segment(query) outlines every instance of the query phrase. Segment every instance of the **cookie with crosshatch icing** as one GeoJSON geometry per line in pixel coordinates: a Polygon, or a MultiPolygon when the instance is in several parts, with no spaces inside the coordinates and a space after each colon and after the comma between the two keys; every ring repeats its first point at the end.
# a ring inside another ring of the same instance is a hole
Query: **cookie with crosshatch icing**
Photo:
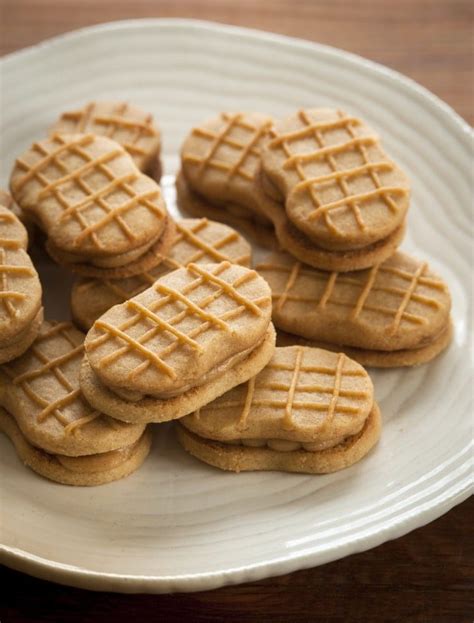
{"type": "Polygon", "coordinates": [[[329,473],[348,467],[365,456],[378,440],[381,427],[380,411],[374,400],[372,383],[366,371],[357,363],[342,353],[333,353],[325,350],[300,346],[277,347],[271,361],[260,373],[193,413],[181,419],[178,424],[178,438],[183,447],[198,459],[219,468],[238,472],[252,470],[273,470],[309,473],[329,473]]]}
{"type": "Polygon", "coordinates": [[[0,429],[10,437],[24,463],[45,477],[65,484],[78,485],[97,485],[124,477],[139,467],[149,453],[151,438],[144,425],[119,422],[95,410],[84,400],[79,387],[79,371],[82,359],[84,335],[75,329],[70,323],[44,322],[34,343],[21,357],[0,367],[0,413],[0,429]]]}
{"type": "Polygon", "coordinates": [[[106,136],[123,146],[132,157],[139,169],[159,182],[161,175],[160,150],[161,146],[161,134],[153,120],[153,116],[134,105],[123,102],[114,102],[98,101],[88,103],[80,108],[62,113],[50,129],[49,134],[67,134],[90,133],[106,136]]]}
{"type": "Polygon", "coordinates": [[[93,324],[95,320],[113,306],[135,296],[149,287],[161,276],[191,262],[204,263],[226,260],[246,266],[250,266],[251,254],[250,245],[234,230],[224,224],[202,219],[181,219],[176,222],[176,235],[167,256],[158,267],[136,276],[119,280],[81,279],[74,283],[71,294],[71,305],[72,315],[78,325],[88,330],[93,324]]]}
{"type": "Polygon", "coordinates": [[[42,289],[37,272],[26,250],[28,242],[27,232],[17,217],[8,209],[0,204],[0,363],[10,360],[18,356],[28,348],[35,338],[42,320],[42,289]]]}
{"type": "Polygon", "coordinates": [[[273,199],[277,192],[284,202],[287,216],[293,225],[319,246],[331,250],[348,250],[359,249],[388,237],[403,224],[409,204],[410,190],[408,181],[402,170],[387,156],[374,132],[360,119],[338,110],[326,109],[299,110],[287,119],[277,122],[270,130],[261,152],[262,169],[274,188],[273,199]]]}
{"type": "Polygon", "coordinates": [[[56,135],[46,140],[34,143],[16,162],[11,176],[10,185],[14,198],[23,210],[32,217],[48,237],[47,248],[54,259],[85,275],[115,278],[137,274],[158,264],[162,254],[166,253],[172,241],[174,225],[167,213],[160,187],[150,178],[140,172],[132,158],[118,143],[107,138],[90,134],[56,135]]]}
{"type": "Polygon", "coordinates": [[[110,309],[96,321],[86,337],[84,358],[80,379],[81,388],[87,400],[96,408],[118,419],[137,422],[156,422],[179,418],[191,412],[259,372],[269,361],[274,351],[275,333],[271,320],[271,294],[267,283],[253,270],[225,261],[218,264],[190,264],[161,277],[147,290],[127,301],[110,309]]]}
{"type": "Polygon", "coordinates": [[[181,157],[182,168],[177,180],[178,201],[182,209],[194,215],[202,215],[228,222],[233,226],[242,226],[246,232],[258,238],[261,232],[271,232],[271,223],[265,213],[254,187],[254,180],[260,165],[260,150],[263,139],[272,122],[271,117],[258,113],[223,113],[192,129],[182,146],[181,157]]]}
{"type": "Polygon", "coordinates": [[[273,320],[276,326],[291,335],[282,335],[279,344],[298,343],[326,346],[333,349],[342,349],[362,364],[383,367],[414,365],[427,362],[449,345],[452,331],[450,317],[451,300],[447,285],[424,263],[400,251],[386,261],[366,270],[343,273],[319,271],[297,261],[288,254],[274,253],[256,267],[270,285],[273,299],[273,320]]]}

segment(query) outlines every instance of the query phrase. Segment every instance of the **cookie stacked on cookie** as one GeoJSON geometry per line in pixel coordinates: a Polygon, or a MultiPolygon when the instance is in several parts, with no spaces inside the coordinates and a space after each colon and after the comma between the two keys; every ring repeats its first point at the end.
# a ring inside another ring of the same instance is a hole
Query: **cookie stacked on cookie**
{"type": "Polygon", "coordinates": [[[114,280],[93,278],[82,278],[74,283],[71,294],[71,307],[72,315],[78,325],[86,330],[90,329],[96,319],[111,307],[135,296],[151,286],[161,276],[190,263],[206,263],[218,261],[227,261],[249,267],[251,258],[251,247],[242,236],[228,226],[201,217],[201,219],[181,219],[176,222],[176,233],[168,254],[158,266],[148,271],[132,277],[114,280]]]}
{"type": "Polygon", "coordinates": [[[271,293],[268,285],[256,272],[245,267],[225,261],[218,264],[190,264],[161,277],[147,290],[109,310],[96,321],[87,335],[80,384],[86,399],[97,409],[117,419],[132,422],[160,422],[179,418],[206,404],[221,394],[258,373],[270,361],[275,345],[275,333],[271,320],[271,293]]]}
{"type": "Polygon", "coordinates": [[[2,191],[1,199],[6,205],[0,204],[0,364],[9,361],[21,355],[35,339],[43,319],[42,296],[42,289],[37,272],[26,250],[28,245],[28,236],[25,228],[13,212],[7,207],[11,202],[8,194],[2,191]]]}
{"type": "Polygon", "coordinates": [[[319,349],[300,346],[277,348],[269,364],[256,376],[178,422],[178,438],[185,449],[200,460],[225,470],[237,471],[258,470],[277,470],[310,473],[327,473],[348,467],[365,456],[378,440],[381,427],[380,411],[373,397],[373,385],[366,371],[358,364],[341,353],[337,354],[319,349]]]}
{"type": "Polygon", "coordinates": [[[79,386],[79,371],[82,358],[84,336],[69,323],[44,322],[34,343],[22,356],[9,363],[0,366],[0,428],[12,441],[22,461],[36,472],[49,479],[65,484],[76,485],[97,485],[113,481],[128,475],[140,466],[148,454],[151,443],[151,433],[141,424],[126,424],[112,419],[91,407],[82,396],[79,386]]]}
{"type": "Polygon", "coordinates": [[[197,127],[193,128],[183,144],[181,152],[181,169],[176,182],[179,207],[185,212],[195,216],[206,216],[219,221],[223,221],[241,230],[261,244],[271,247],[276,245],[272,223],[265,207],[266,197],[256,183],[260,166],[261,148],[273,121],[269,116],[253,113],[223,113],[217,117],[210,119],[197,127]]]}
{"type": "Polygon", "coordinates": [[[405,218],[409,206],[410,190],[408,181],[402,170],[386,154],[373,130],[360,119],[339,110],[325,109],[299,110],[295,115],[272,125],[262,149],[260,178],[259,182],[270,201],[266,204],[273,222],[280,245],[301,261],[320,269],[334,271],[343,271],[367,268],[388,258],[395,250],[403,238],[405,218]]]}
{"type": "Polygon", "coordinates": [[[48,252],[59,263],[82,275],[115,278],[138,274],[159,264],[171,245],[174,234],[174,225],[167,212],[160,188],[156,182],[141,172],[130,154],[119,144],[106,137],[89,134],[56,134],[50,138],[33,144],[23,155],[17,158],[11,177],[10,186],[14,198],[24,212],[29,215],[46,235],[48,252]]]}
{"type": "Polygon", "coordinates": [[[427,264],[399,251],[390,258],[370,269],[341,273],[320,271],[302,263],[286,253],[274,253],[257,265],[257,269],[270,285],[273,299],[273,320],[279,331],[279,344],[305,344],[343,351],[364,365],[379,367],[410,366],[427,362],[444,350],[451,340],[452,330],[450,315],[451,301],[447,285],[431,270],[427,264]]]}

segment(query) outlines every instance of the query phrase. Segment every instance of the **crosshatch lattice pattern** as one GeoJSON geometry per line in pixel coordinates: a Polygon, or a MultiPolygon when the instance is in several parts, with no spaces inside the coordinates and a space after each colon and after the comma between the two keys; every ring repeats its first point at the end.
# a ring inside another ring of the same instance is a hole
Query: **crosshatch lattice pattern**
{"type": "MultiPolygon", "coordinates": [[[[122,301],[132,298],[154,284],[157,279],[171,271],[185,266],[190,263],[206,263],[228,261],[238,264],[247,264],[250,260],[250,255],[231,256],[229,246],[239,239],[239,234],[234,231],[230,231],[215,242],[209,243],[203,235],[208,228],[214,226],[206,218],[202,218],[189,227],[183,222],[176,221],[177,233],[167,257],[163,257],[162,262],[154,269],[131,278],[120,280],[101,280],[101,283],[122,301]]],[[[92,280],[83,285],[93,285],[97,280],[92,280]]]]}
{"type": "Polygon", "coordinates": [[[123,102],[111,107],[109,112],[101,111],[105,106],[98,107],[97,103],[91,102],[84,108],[76,111],[66,112],[61,115],[61,121],[69,122],[72,126],[67,132],[74,133],[95,132],[117,141],[133,156],[138,158],[148,157],[149,151],[145,145],[150,138],[159,138],[159,133],[153,124],[153,118],[151,114],[145,115],[142,121],[133,116],[129,103],[123,102]]]}
{"type": "Polygon", "coordinates": [[[10,262],[10,254],[23,248],[22,242],[17,238],[10,238],[8,234],[11,225],[16,223],[17,218],[6,209],[0,207],[0,297],[1,305],[5,314],[12,318],[16,317],[18,313],[18,304],[28,298],[26,293],[15,290],[11,283],[11,276],[26,278],[35,276],[35,272],[31,266],[23,265],[10,262]]]}
{"type": "Polygon", "coordinates": [[[24,361],[26,356],[31,363],[28,371],[17,373],[15,362],[2,365],[1,369],[10,379],[13,386],[20,387],[24,393],[37,407],[36,422],[40,424],[44,423],[48,418],[53,417],[63,426],[65,435],[69,435],[74,433],[101,416],[113,429],[120,427],[112,419],[91,408],[83,398],[79,386],[79,370],[83,354],[83,336],[74,329],[70,323],[65,322],[43,326],[34,344],[19,361],[24,361]],[[57,387],[57,397],[53,400],[38,388],[40,384],[32,382],[39,379],[50,379],[53,378],[57,387]],[[49,350],[44,347],[45,343],[55,339],[58,354],[53,357],[47,354],[49,350]],[[72,373],[70,364],[72,361],[78,362],[72,373]],[[67,373],[65,369],[67,363],[67,373]]]}
{"type": "Polygon", "coordinates": [[[136,190],[136,182],[142,175],[134,164],[130,161],[130,172],[118,177],[109,165],[117,158],[123,157],[125,153],[119,145],[109,149],[99,156],[92,156],[88,148],[97,140],[93,134],[83,134],[73,139],[56,134],[47,141],[33,143],[31,150],[39,154],[40,159],[31,165],[21,158],[16,159],[16,166],[24,171],[24,175],[15,182],[16,191],[20,191],[31,180],[36,180],[42,187],[38,194],[38,203],[52,196],[63,211],[58,223],[66,223],[73,218],[79,225],[81,230],[73,242],[77,246],[89,239],[97,249],[104,249],[106,245],[99,235],[109,223],[116,222],[124,237],[132,244],[137,241],[137,236],[122,216],[138,207],[144,207],[161,220],[165,216],[162,210],[154,201],[160,197],[161,193],[158,186],[141,193],[136,190]],[[88,180],[89,176],[100,174],[101,186],[97,189],[92,188],[88,180]],[[111,199],[118,193],[126,195],[127,199],[111,207],[111,199]],[[70,198],[73,191],[83,197],[74,203],[70,198]],[[73,156],[75,161],[81,163],[71,167],[68,158],[73,156]],[[99,218],[92,208],[99,208],[101,213],[99,218]]]}
{"type": "MultiPolygon", "coordinates": [[[[315,428],[327,427],[337,415],[351,415],[355,416],[361,412],[362,402],[370,398],[370,393],[364,390],[348,389],[343,380],[356,378],[367,379],[367,373],[360,367],[347,366],[348,358],[342,353],[334,354],[334,365],[319,365],[314,363],[316,351],[300,346],[291,349],[295,352],[293,361],[288,362],[286,357],[279,354],[289,349],[277,349],[273,358],[263,371],[243,385],[245,388],[241,398],[229,399],[228,394],[222,396],[195,413],[195,417],[199,418],[203,412],[237,408],[239,412],[236,428],[242,432],[248,430],[253,408],[266,407],[278,410],[281,415],[281,422],[283,429],[292,430],[298,427],[298,414],[302,412],[315,411],[321,416],[315,428]],[[302,373],[310,374],[311,381],[302,383],[301,379],[302,373]],[[350,399],[342,404],[340,398],[350,399]],[[316,401],[315,396],[324,399],[316,401]],[[280,373],[277,378],[276,372],[280,373]]],[[[231,390],[232,395],[237,390],[231,390]]]]}
{"type": "MultiPolygon", "coordinates": [[[[300,303],[314,305],[314,309],[324,309],[331,306],[347,308],[347,317],[356,321],[366,310],[387,319],[389,333],[396,333],[403,321],[416,325],[422,325],[428,322],[425,316],[409,311],[410,302],[414,301],[429,309],[440,309],[442,306],[439,300],[418,291],[420,285],[434,292],[446,292],[446,286],[442,281],[426,276],[427,263],[419,263],[413,271],[392,266],[390,260],[376,265],[369,270],[346,273],[328,273],[312,269],[296,261],[290,264],[282,260],[278,262],[261,263],[256,269],[264,276],[278,273],[286,276],[280,292],[273,289],[272,297],[276,304],[276,310],[280,313],[288,302],[300,303]],[[373,298],[376,292],[387,293],[394,302],[394,307],[386,306],[374,303],[373,298]],[[302,277],[309,277],[313,282],[313,287],[320,284],[318,297],[308,295],[307,280],[306,287],[302,277]],[[353,295],[349,301],[341,299],[341,286],[351,286],[353,295]],[[404,287],[397,286],[390,283],[394,277],[403,281],[404,287]]],[[[274,283],[274,279],[269,278],[270,283],[274,283]]]]}
{"type": "Polygon", "coordinates": [[[355,128],[363,123],[358,119],[347,115],[341,111],[337,111],[338,119],[331,121],[313,121],[305,110],[301,110],[298,114],[302,125],[301,129],[279,135],[274,129],[271,130],[272,140],[268,143],[269,149],[282,149],[286,158],[283,164],[283,169],[294,169],[301,181],[289,192],[294,194],[302,192],[308,193],[314,209],[305,216],[310,221],[323,218],[327,229],[342,236],[343,231],[335,225],[330,213],[335,210],[346,207],[352,212],[357,227],[362,231],[368,229],[363,214],[363,208],[375,199],[383,200],[391,213],[396,214],[400,208],[391,195],[402,196],[408,195],[408,189],[401,186],[387,186],[382,183],[378,172],[395,170],[394,164],[387,159],[375,162],[371,161],[366,147],[378,143],[378,137],[374,135],[357,136],[355,128]],[[335,182],[342,192],[344,198],[324,204],[318,195],[318,189],[331,182],[335,182]],[[352,193],[347,185],[348,180],[364,176],[371,180],[373,190],[357,194],[352,193]],[[307,175],[306,165],[324,158],[332,173],[315,177],[307,175]],[[363,164],[352,168],[346,168],[340,165],[340,157],[355,148],[360,154],[363,164]],[[303,153],[292,152],[292,143],[305,138],[314,139],[315,147],[314,151],[303,153]],[[336,144],[328,144],[324,134],[337,129],[343,129],[347,134],[347,140],[336,144]]]}
{"type": "Polygon", "coordinates": [[[221,118],[225,123],[223,129],[219,132],[214,132],[205,128],[196,128],[192,130],[193,134],[203,139],[210,145],[204,157],[191,154],[184,154],[182,162],[196,164],[201,175],[210,167],[224,172],[229,181],[237,175],[248,181],[254,181],[257,168],[255,161],[252,166],[248,166],[249,160],[253,155],[256,159],[260,159],[260,144],[270,125],[270,121],[255,124],[247,120],[244,115],[240,113],[234,114],[222,113],[221,118]],[[219,150],[224,146],[231,148],[235,153],[235,158],[223,157],[219,150]],[[236,136],[236,130],[245,130],[245,140],[240,135],[236,136]]]}
{"type": "Polygon", "coordinates": [[[190,264],[185,268],[193,280],[179,291],[158,281],[152,286],[158,297],[146,307],[136,300],[129,300],[125,304],[131,313],[131,317],[118,326],[114,326],[100,318],[93,326],[103,334],[88,343],[88,351],[93,350],[115,337],[120,345],[115,351],[100,358],[97,364],[97,368],[105,367],[130,352],[136,353],[142,361],[128,373],[127,378],[131,379],[142,373],[151,365],[174,380],[178,374],[166,360],[177,349],[185,345],[198,351],[202,349],[197,339],[212,327],[227,332],[232,331],[228,321],[238,317],[247,311],[256,316],[263,315],[262,308],[271,302],[266,296],[252,300],[241,294],[240,287],[259,277],[255,271],[247,270],[232,282],[226,281],[224,272],[232,266],[228,261],[218,264],[211,272],[197,264],[190,264]],[[221,297],[225,297],[233,306],[225,312],[217,316],[208,308],[221,297]],[[158,351],[147,346],[159,334],[166,334],[170,342],[158,351]],[[179,325],[189,316],[199,319],[199,324],[188,333],[181,330],[179,325]],[[198,292],[201,286],[212,287],[213,292],[202,297],[196,303],[186,296],[198,292]],[[166,307],[171,305],[181,307],[179,312],[165,320],[163,314],[166,307]],[[142,332],[139,337],[131,335],[131,329],[136,328],[141,322],[142,332]]]}

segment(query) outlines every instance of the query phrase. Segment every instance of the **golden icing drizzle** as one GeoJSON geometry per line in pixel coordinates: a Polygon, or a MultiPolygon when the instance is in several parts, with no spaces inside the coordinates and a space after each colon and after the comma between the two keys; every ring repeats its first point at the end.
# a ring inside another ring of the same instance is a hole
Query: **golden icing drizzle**
{"type": "Polygon", "coordinates": [[[339,396],[340,388],[342,379],[343,369],[346,358],[344,353],[339,353],[338,356],[334,378],[334,387],[333,392],[328,410],[327,417],[323,425],[328,425],[332,420],[336,411],[337,403],[339,396]]]}
{"type": "Polygon", "coordinates": [[[293,374],[287,396],[287,403],[285,409],[285,413],[282,426],[285,430],[290,430],[294,427],[292,419],[292,410],[295,392],[302,363],[304,350],[300,345],[296,349],[296,355],[293,374]]]}
{"type": "Polygon", "coordinates": [[[297,278],[302,266],[300,262],[295,262],[290,272],[289,271],[289,276],[281,296],[278,300],[277,309],[281,311],[289,295],[291,290],[296,282],[297,278]]]}
{"type": "Polygon", "coordinates": [[[189,283],[179,292],[163,284],[156,283],[154,289],[161,297],[146,308],[151,314],[144,314],[143,309],[133,305],[133,301],[128,301],[128,306],[133,308],[133,315],[118,327],[114,327],[100,319],[95,323],[95,327],[104,331],[102,335],[90,341],[88,346],[90,350],[97,348],[112,337],[120,338],[125,344],[113,352],[102,357],[96,365],[100,368],[110,364],[131,350],[141,355],[144,361],[130,371],[127,377],[130,379],[146,370],[150,364],[154,364],[156,368],[172,378],[176,378],[176,373],[173,368],[164,362],[163,358],[173,353],[184,340],[184,334],[179,332],[179,338],[176,332],[176,325],[183,321],[186,316],[192,315],[200,319],[201,324],[186,335],[190,345],[194,343],[199,347],[194,338],[204,333],[212,326],[228,331],[231,327],[224,321],[240,315],[248,310],[259,316],[262,312],[259,306],[269,302],[266,297],[252,301],[241,295],[236,289],[246,282],[257,277],[256,271],[247,271],[232,283],[219,279],[218,275],[230,267],[230,263],[226,261],[218,265],[213,272],[209,272],[192,263],[186,267],[189,274],[198,273],[198,278],[189,283]],[[177,302],[183,304],[185,308],[167,321],[154,322],[154,326],[145,330],[141,337],[133,338],[126,332],[145,318],[151,322],[161,308],[177,302]],[[227,296],[236,304],[235,308],[217,316],[206,311],[205,308],[223,295],[227,296]],[[148,349],[145,344],[164,331],[169,331],[175,339],[158,353],[148,349]],[[195,303],[185,296],[205,284],[215,285],[217,290],[195,303]]]}
{"type": "Polygon", "coordinates": [[[404,317],[405,311],[410,301],[417,286],[419,278],[420,278],[427,267],[427,263],[423,262],[418,268],[414,274],[407,290],[403,298],[397,311],[392,324],[390,328],[391,333],[395,333],[398,329],[402,318],[404,317]]]}
{"type": "Polygon", "coordinates": [[[10,379],[13,385],[18,385],[29,399],[40,409],[35,420],[41,425],[52,415],[64,428],[64,435],[67,436],[74,433],[103,414],[94,410],[83,400],[81,392],[78,386],[78,378],[69,379],[63,368],[74,359],[82,358],[83,344],[77,344],[75,339],[67,332],[73,327],[70,323],[59,323],[46,330],[42,330],[29,352],[41,363],[37,368],[18,374],[14,371],[14,363],[2,365],[2,369],[10,379]],[[39,390],[32,387],[32,381],[41,377],[47,378],[51,373],[67,393],[54,400],[41,394],[39,390]],[[71,347],[69,351],[51,359],[42,349],[42,343],[56,336],[60,336],[68,342],[71,347]],[[86,414],[71,421],[71,416],[65,412],[65,408],[70,407],[78,400],[86,414]]]}
{"type": "Polygon", "coordinates": [[[362,311],[365,303],[370,292],[374,286],[375,280],[380,268],[380,264],[376,264],[369,270],[368,274],[368,278],[358,298],[351,314],[351,317],[354,321],[362,311]]]}
{"type": "Polygon", "coordinates": [[[338,272],[331,272],[327,281],[327,283],[319,301],[318,302],[318,306],[320,309],[324,309],[326,305],[329,301],[332,295],[336,282],[338,276],[338,272]]]}
{"type": "MultiPolygon", "coordinates": [[[[392,318],[391,331],[396,332],[402,320],[415,324],[424,324],[428,321],[424,316],[408,312],[407,308],[410,300],[435,309],[440,309],[442,305],[439,300],[417,293],[416,289],[419,284],[443,292],[447,289],[443,282],[430,278],[423,277],[423,273],[427,266],[425,262],[418,267],[414,273],[381,264],[376,265],[369,270],[365,281],[347,273],[328,273],[307,268],[299,270],[298,279],[304,276],[326,284],[323,293],[319,299],[309,296],[292,294],[284,287],[281,293],[273,291],[272,298],[277,301],[276,310],[281,311],[283,305],[278,304],[284,296],[284,302],[315,303],[320,310],[328,305],[344,307],[350,310],[349,317],[354,320],[358,318],[364,310],[392,318]],[[370,303],[371,293],[384,292],[400,298],[399,305],[395,308],[370,303]],[[336,279],[339,286],[350,285],[358,290],[356,301],[351,302],[334,297],[337,290],[336,279]],[[386,275],[393,275],[409,282],[407,289],[384,284],[386,275]],[[380,282],[376,284],[378,277],[380,282]]],[[[257,266],[258,272],[283,272],[291,275],[293,268],[284,265],[263,263],[257,266]]],[[[293,289],[297,286],[297,279],[294,280],[293,289]]],[[[364,271],[357,271],[361,278],[364,271]]]]}
{"type": "Polygon", "coordinates": [[[270,148],[282,148],[286,157],[283,169],[294,168],[301,180],[292,190],[292,192],[308,191],[315,209],[306,216],[309,221],[314,220],[322,216],[327,228],[338,236],[344,233],[334,224],[328,212],[347,205],[351,210],[358,228],[363,232],[367,228],[360,209],[360,204],[378,198],[383,199],[390,211],[396,213],[399,208],[390,196],[390,193],[404,195],[408,194],[408,189],[398,186],[383,186],[376,171],[392,171],[396,168],[391,161],[371,162],[365,146],[378,143],[378,136],[356,136],[353,126],[360,125],[361,121],[353,117],[345,116],[338,110],[339,119],[329,122],[312,122],[307,113],[302,109],[298,115],[305,127],[279,136],[273,131],[274,138],[269,144],[270,148]],[[330,181],[336,182],[343,193],[343,198],[323,205],[316,194],[317,187],[330,181]],[[362,165],[348,169],[339,169],[335,156],[356,148],[364,160],[362,165]],[[356,195],[352,194],[346,182],[352,178],[369,174],[375,190],[356,195]],[[313,177],[308,177],[303,164],[324,158],[332,170],[330,174],[313,177]],[[289,143],[298,140],[311,137],[315,138],[318,148],[315,152],[296,154],[291,151],[289,143]],[[341,128],[349,134],[349,139],[342,143],[328,146],[325,141],[323,132],[341,128]]]}
{"type": "Polygon", "coordinates": [[[203,158],[192,154],[184,154],[182,160],[189,163],[196,164],[201,174],[209,167],[225,172],[228,180],[237,175],[249,181],[254,181],[255,173],[249,173],[244,167],[249,156],[260,157],[260,151],[256,146],[271,125],[270,120],[259,125],[254,125],[245,121],[241,113],[230,115],[222,112],[221,119],[227,123],[219,134],[203,128],[193,128],[192,133],[211,142],[209,150],[203,158]],[[237,159],[233,164],[213,157],[221,145],[226,145],[234,149],[239,154],[237,159]],[[241,128],[249,132],[249,142],[240,142],[231,137],[232,131],[236,128],[241,128]]]}
{"type": "Polygon", "coordinates": [[[247,384],[247,390],[246,397],[243,408],[237,427],[238,430],[242,431],[246,430],[247,426],[247,419],[251,408],[254,395],[256,376],[251,377],[247,384]]]}
{"type": "Polygon", "coordinates": [[[40,153],[42,157],[36,164],[30,165],[18,158],[16,162],[17,166],[27,172],[16,182],[18,191],[29,181],[34,178],[41,184],[42,188],[38,196],[39,202],[51,194],[63,210],[60,222],[74,218],[82,228],[72,244],[78,245],[89,237],[97,249],[104,249],[104,244],[97,235],[109,222],[116,222],[126,238],[133,242],[138,238],[121,216],[139,206],[146,208],[158,218],[164,219],[164,212],[152,201],[160,197],[160,190],[158,186],[151,191],[137,193],[133,185],[140,177],[139,169],[119,178],[106,164],[124,155],[121,149],[114,149],[97,157],[91,156],[86,148],[96,139],[93,134],[87,134],[76,140],[67,140],[64,136],[54,135],[50,140],[59,145],[50,152],[40,143],[33,143],[32,149],[40,153]],[[85,180],[85,175],[91,172],[100,172],[108,181],[98,190],[93,190],[85,180]],[[72,183],[84,197],[72,205],[62,193],[61,188],[68,183],[72,183]],[[78,156],[83,160],[83,164],[72,171],[67,166],[59,157],[64,154],[78,156]],[[89,222],[82,213],[92,206],[98,206],[105,214],[95,222],[89,222]],[[116,192],[122,192],[129,197],[122,204],[111,207],[107,201],[107,197],[116,192]],[[43,173],[49,166],[53,166],[63,173],[59,178],[50,179],[43,173]]]}

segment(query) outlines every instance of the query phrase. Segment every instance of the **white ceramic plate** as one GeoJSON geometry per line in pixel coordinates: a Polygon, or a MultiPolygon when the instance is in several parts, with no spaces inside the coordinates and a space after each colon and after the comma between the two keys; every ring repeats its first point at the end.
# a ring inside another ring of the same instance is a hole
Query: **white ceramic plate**
{"type": "MultiPolygon", "coordinates": [[[[169,203],[173,202],[172,182],[180,143],[191,125],[221,110],[262,110],[281,116],[301,106],[335,105],[365,117],[383,135],[387,148],[412,176],[413,196],[406,247],[427,259],[450,282],[456,336],[449,350],[431,364],[415,369],[373,372],[373,378],[385,421],[381,443],[364,461],[345,471],[323,477],[274,473],[227,474],[205,466],[180,450],[169,426],[157,427],[153,452],[141,470],[124,481],[97,488],[70,488],[47,482],[21,465],[7,439],[1,437],[2,521],[3,561],[8,565],[41,577],[88,588],[132,592],[193,591],[262,578],[320,564],[378,545],[433,520],[467,497],[471,484],[471,364],[468,346],[470,339],[470,145],[469,128],[451,109],[415,83],[378,65],[335,49],[264,33],[192,21],[150,20],[103,25],[69,34],[2,60],[1,150],[2,186],[6,183],[15,156],[41,135],[59,112],[93,98],[125,98],[153,112],[164,130],[164,156],[169,203]]],[[[50,264],[41,266],[48,316],[67,317],[68,279],[50,264]]]]}

